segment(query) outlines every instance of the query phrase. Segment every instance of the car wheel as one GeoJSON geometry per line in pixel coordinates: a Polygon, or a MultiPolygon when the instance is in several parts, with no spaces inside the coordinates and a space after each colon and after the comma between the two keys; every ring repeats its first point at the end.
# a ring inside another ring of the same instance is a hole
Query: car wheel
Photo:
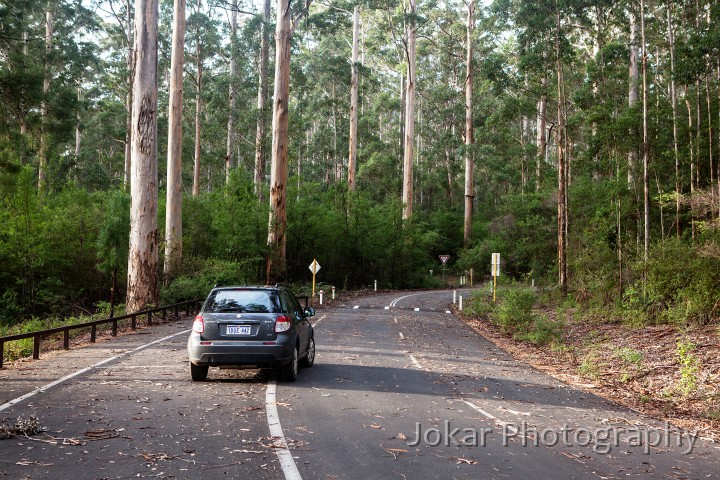
{"type": "Polygon", "coordinates": [[[190,364],[191,377],[193,381],[205,381],[207,378],[209,367],[207,366],[198,366],[191,363],[190,364]]]}
{"type": "Polygon", "coordinates": [[[314,337],[311,337],[308,344],[307,355],[301,362],[301,367],[308,368],[313,366],[315,359],[315,346],[314,337]]]}
{"type": "Polygon", "coordinates": [[[293,354],[290,363],[282,367],[281,367],[280,371],[282,380],[290,382],[294,382],[297,378],[298,372],[298,350],[297,345],[293,350],[293,354]]]}

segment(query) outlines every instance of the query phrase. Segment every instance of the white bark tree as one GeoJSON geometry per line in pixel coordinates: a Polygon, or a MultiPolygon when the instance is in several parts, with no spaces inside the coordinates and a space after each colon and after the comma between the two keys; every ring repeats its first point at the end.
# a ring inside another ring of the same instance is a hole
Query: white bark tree
{"type": "Polygon", "coordinates": [[[236,100],[236,61],[235,57],[237,48],[237,16],[238,12],[237,5],[237,0],[232,0],[230,24],[231,34],[231,43],[229,69],[230,69],[229,104],[226,153],[225,164],[225,177],[226,184],[229,182],[231,169],[234,163],[235,114],[236,100]]]}
{"type": "Polygon", "coordinates": [[[182,262],[182,112],[183,86],[184,54],[186,20],[186,0],[174,0],[174,18],[171,59],[169,111],[166,208],[165,246],[164,283],[169,284],[182,262]]]}
{"type": "Polygon", "coordinates": [[[347,178],[349,191],[354,191],[356,187],[357,137],[358,111],[358,79],[359,75],[358,70],[359,34],[360,18],[360,7],[356,5],[353,12],[353,38],[351,60],[352,69],[351,74],[351,90],[350,113],[349,152],[347,178]]]}
{"type": "MultiPolygon", "coordinates": [[[[200,144],[201,138],[201,127],[200,120],[202,105],[201,91],[202,83],[203,70],[202,47],[200,37],[200,22],[198,22],[196,28],[196,40],[195,47],[196,67],[197,69],[195,81],[196,85],[195,120],[195,130],[193,183],[192,196],[198,196],[200,188],[200,172],[201,164],[200,160],[201,148],[200,144]]],[[[201,10],[202,0],[198,0],[197,5],[198,14],[201,10]]]]}
{"type": "Polygon", "coordinates": [[[473,85],[472,42],[474,26],[474,0],[469,0],[468,5],[466,28],[467,44],[465,91],[465,143],[466,147],[465,158],[465,200],[464,223],[464,246],[467,248],[470,244],[472,232],[472,220],[474,193],[474,170],[473,157],[471,151],[471,147],[474,143],[473,132],[473,117],[472,113],[473,103],[473,85]]]}
{"type": "Polygon", "coordinates": [[[263,188],[265,180],[265,163],[266,108],[268,89],[267,74],[269,59],[269,39],[268,30],[270,23],[270,0],[263,0],[263,18],[261,34],[260,64],[258,84],[258,95],[257,99],[258,117],[256,126],[255,147],[255,159],[253,180],[254,180],[255,193],[260,201],[263,197],[263,188]]]}
{"type": "Polygon", "coordinates": [[[157,219],[158,197],[157,144],[157,60],[158,38],[158,0],[136,0],[135,9],[135,38],[136,72],[133,85],[133,92],[131,191],[130,233],[126,308],[128,312],[135,312],[158,302],[158,240],[157,219]]]}
{"type": "Polygon", "coordinates": [[[410,0],[410,17],[407,26],[407,43],[406,47],[407,65],[407,77],[405,101],[404,155],[403,164],[403,188],[402,193],[403,211],[402,216],[403,220],[411,219],[413,207],[413,172],[414,150],[414,119],[415,97],[416,29],[417,31],[416,23],[417,5],[416,0],[410,0]]]}

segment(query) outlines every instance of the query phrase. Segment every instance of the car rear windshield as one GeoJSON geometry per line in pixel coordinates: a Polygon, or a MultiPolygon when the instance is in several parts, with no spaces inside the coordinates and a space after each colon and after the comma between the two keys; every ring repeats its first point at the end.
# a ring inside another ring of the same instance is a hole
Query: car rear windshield
{"type": "Polygon", "coordinates": [[[237,312],[260,313],[278,313],[282,312],[279,299],[277,292],[264,290],[219,290],[212,293],[208,298],[203,311],[210,313],[237,312]]]}

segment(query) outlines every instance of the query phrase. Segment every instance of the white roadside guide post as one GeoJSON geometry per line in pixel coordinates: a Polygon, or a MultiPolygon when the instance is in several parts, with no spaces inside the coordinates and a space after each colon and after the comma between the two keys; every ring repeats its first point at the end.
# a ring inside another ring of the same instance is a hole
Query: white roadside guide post
{"type": "Polygon", "coordinates": [[[497,301],[496,300],[496,290],[497,278],[500,273],[500,253],[492,253],[491,270],[491,274],[493,278],[493,302],[497,301]]]}
{"type": "Polygon", "coordinates": [[[332,286],[332,300],[335,300],[335,288],[336,287],[332,286]]]}
{"type": "Polygon", "coordinates": [[[313,262],[309,265],[309,269],[311,270],[313,276],[312,277],[312,296],[314,299],[315,293],[315,285],[316,275],[318,271],[319,271],[321,267],[319,263],[318,263],[316,259],[313,259],[313,262]]]}
{"type": "Polygon", "coordinates": [[[321,306],[323,303],[323,294],[324,294],[323,290],[320,290],[319,293],[319,302],[321,306]]]}

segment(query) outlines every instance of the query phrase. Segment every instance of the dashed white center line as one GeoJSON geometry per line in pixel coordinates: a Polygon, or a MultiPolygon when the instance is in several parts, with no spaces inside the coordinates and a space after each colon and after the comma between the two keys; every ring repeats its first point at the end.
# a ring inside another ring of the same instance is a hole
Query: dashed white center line
{"type": "Polygon", "coordinates": [[[391,308],[389,306],[385,306],[384,309],[384,310],[388,310],[391,308]]]}
{"type": "Polygon", "coordinates": [[[415,309],[414,307],[414,311],[418,312],[419,310],[420,312],[420,309],[416,307],[415,309]]]}
{"type": "Polygon", "coordinates": [[[353,306],[353,309],[359,309],[359,306],[355,305],[357,306],[353,306]]]}
{"type": "Polygon", "coordinates": [[[417,368],[422,370],[423,368],[412,354],[409,354],[409,357],[413,363],[417,368]]]}
{"type": "Polygon", "coordinates": [[[401,340],[405,340],[404,334],[401,332],[399,332],[399,335],[401,340]]]}
{"type": "Polygon", "coordinates": [[[504,427],[513,434],[517,434],[518,432],[517,428],[512,424],[503,421],[491,414],[482,409],[473,403],[464,399],[463,402],[472,408],[486,417],[493,420],[498,424],[504,427]]]}

